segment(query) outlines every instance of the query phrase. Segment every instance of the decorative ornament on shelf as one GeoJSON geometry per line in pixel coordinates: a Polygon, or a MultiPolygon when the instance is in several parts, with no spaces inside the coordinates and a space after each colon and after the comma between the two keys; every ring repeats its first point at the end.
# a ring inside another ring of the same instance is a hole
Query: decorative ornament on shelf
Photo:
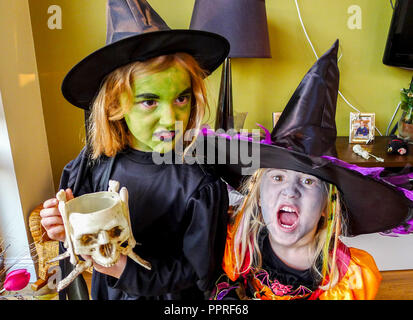
{"type": "Polygon", "coordinates": [[[367,160],[371,157],[375,158],[376,160],[380,162],[384,162],[384,159],[376,156],[370,153],[366,150],[361,147],[362,146],[357,144],[353,146],[353,152],[367,160]]]}
{"type": "Polygon", "coordinates": [[[401,108],[403,111],[402,115],[398,123],[399,138],[402,138],[403,140],[413,142],[413,76],[409,88],[405,88],[401,89],[401,108]]]}
{"type": "Polygon", "coordinates": [[[408,143],[402,139],[397,138],[396,136],[392,135],[388,145],[387,153],[389,154],[406,155],[408,154],[408,143]]]}

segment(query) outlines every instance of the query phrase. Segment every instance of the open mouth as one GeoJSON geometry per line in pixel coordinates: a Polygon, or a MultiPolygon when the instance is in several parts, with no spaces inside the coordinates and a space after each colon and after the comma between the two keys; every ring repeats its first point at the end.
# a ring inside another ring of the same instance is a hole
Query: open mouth
{"type": "Polygon", "coordinates": [[[153,133],[155,134],[153,135],[161,141],[168,142],[173,141],[176,135],[176,133],[175,131],[171,131],[163,130],[161,131],[153,133]]]}
{"type": "Polygon", "coordinates": [[[297,226],[298,225],[299,217],[298,209],[292,206],[286,205],[282,205],[278,211],[277,214],[277,220],[279,225],[284,231],[289,232],[293,231],[297,226]]]}

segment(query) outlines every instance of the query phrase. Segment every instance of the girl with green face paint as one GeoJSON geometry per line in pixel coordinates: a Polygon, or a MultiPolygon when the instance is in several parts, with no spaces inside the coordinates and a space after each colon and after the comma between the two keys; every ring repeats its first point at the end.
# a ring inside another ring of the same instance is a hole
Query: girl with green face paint
{"type": "MultiPolygon", "coordinates": [[[[145,62],[138,62],[120,68],[111,73],[107,78],[95,100],[92,111],[89,131],[93,158],[97,158],[101,155],[112,156],[126,147],[131,147],[144,152],[152,152],[165,153],[170,151],[174,148],[177,141],[182,141],[185,131],[194,129],[195,137],[199,130],[208,105],[204,80],[205,74],[193,58],[185,53],[178,53],[174,55],[158,57],[145,62]]],[[[186,149],[194,140],[188,142],[184,141],[183,145],[186,149]]]]}
{"type": "Polygon", "coordinates": [[[187,71],[179,65],[175,65],[157,73],[143,76],[136,78],[133,85],[134,99],[133,107],[125,115],[125,121],[133,137],[133,147],[139,151],[165,153],[172,150],[176,141],[182,138],[183,132],[187,126],[191,112],[192,94],[191,80],[187,71]]]}
{"type": "MultiPolygon", "coordinates": [[[[90,157],[84,149],[79,156],[65,167],[60,187],[67,190],[68,200],[73,196],[71,189],[75,189],[80,177],[85,177],[77,191],[73,192],[75,196],[104,189],[102,179],[117,180],[130,191],[129,204],[133,236],[145,250],[140,255],[154,266],[152,271],[145,270],[122,254],[114,266],[107,268],[94,263],[94,278],[91,295],[93,299],[137,299],[158,296],[162,299],[182,299],[186,297],[204,299],[203,291],[211,289],[223,254],[228,204],[228,197],[225,183],[196,164],[192,165],[181,164],[157,165],[153,160],[153,153],[169,153],[182,138],[186,130],[199,131],[207,106],[206,92],[203,80],[205,74],[192,56],[184,53],[161,56],[142,62],[137,62],[118,68],[107,76],[94,101],[90,119],[89,142],[90,157]],[[89,167],[91,157],[93,166],[89,167]]],[[[63,241],[65,236],[59,211],[54,205],[55,198],[45,201],[42,222],[51,238],[63,241]]],[[[188,148],[194,140],[182,145],[188,148]]]]}
{"type": "MultiPolygon", "coordinates": [[[[153,159],[176,148],[183,157],[197,138],[208,105],[204,79],[222,64],[230,50],[229,42],[220,35],[200,30],[171,30],[146,0],[107,0],[107,44],[86,57],[72,68],[63,81],[62,93],[70,103],[85,110],[88,117],[87,144],[76,158],[65,166],[59,188],[66,190],[67,198],[107,190],[109,179],[117,181],[129,191],[128,203],[132,233],[139,245],[134,248],[137,254],[153,266],[149,271],[122,254],[117,263],[111,267],[104,267],[94,262],[93,280],[90,294],[92,299],[111,300],[150,300],[205,299],[204,292],[211,289],[221,262],[225,244],[228,197],[225,183],[214,173],[196,163],[189,164],[176,161],[170,164],[159,164],[153,159]],[[178,148],[177,144],[188,129],[193,138],[178,148]]],[[[46,201],[41,214],[42,223],[51,239],[63,241],[66,237],[60,213],[54,198],[46,201]]],[[[68,290],[58,294],[61,299],[67,294],[70,299],[87,299],[89,295],[86,285],[77,277],[68,290]]],[[[68,262],[61,265],[63,278],[76,269],[68,262]]]]}

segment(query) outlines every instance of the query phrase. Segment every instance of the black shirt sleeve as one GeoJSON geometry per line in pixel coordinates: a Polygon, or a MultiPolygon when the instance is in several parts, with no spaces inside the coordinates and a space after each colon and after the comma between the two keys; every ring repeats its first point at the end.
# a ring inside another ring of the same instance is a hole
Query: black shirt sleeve
{"type": "MultiPolygon", "coordinates": [[[[87,163],[86,148],[84,148],[76,158],[68,163],[64,168],[61,177],[59,189],[64,189],[71,188],[75,196],[78,196],[85,193],[90,192],[90,185],[87,183],[83,183],[79,180],[83,178],[87,171],[87,163]]],[[[67,299],[72,300],[88,300],[89,298],[88,289],[86,283],[80,274],[67,288],[59,292],[59,300],[63,300],[67,299]]],[[[64,278],[73,270],[74,266],[69,261],[69,259],[64,259],[59,261],[59,265],[62,273],[62,278],[64,278]]],[[[59,242],[59,255],[66,251],[62,242],[59,242]]]]}
{"type": "Polygon", "coordinates": [[[175,292],[190,287],[195,281],[200,290],[205,291],[210,289],[219,272],[225,245],[228,199],[226,185],[218,179],[196,190],[189,199],[186,206],[186,212],[189,222],[184,233],[182,255],[148,259],[152,265],[152,270],[146,270],[128,257],[126,266],[120,278],[107,277],[108,286],[121,290],[131,295],[144,296],[158,296],[171,292],[175,292]]]}
{"type": "Polygon", "coordinates": [[[72,189],[74,196],[78,196],[85,193],[91,192],[89,181],[86,177],[89,172],[87,151],[85,146],[76,158],[68,163],[64,168],[61,177],[59,189],[64,189],[68,188],[72,189]]]}

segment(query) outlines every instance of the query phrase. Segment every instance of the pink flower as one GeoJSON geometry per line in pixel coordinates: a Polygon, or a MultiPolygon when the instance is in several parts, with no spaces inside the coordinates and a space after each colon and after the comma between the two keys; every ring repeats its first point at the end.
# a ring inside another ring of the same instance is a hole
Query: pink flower
{"type": "Polygon", "coordinates": [[[25,269],[18,269],[11,272],[7,275],[5,280],[4,283],[4,289],[8,291],[17,291],[21,290],[26,287],[29,282],[30,278],[30,273],[25,269]]]}

